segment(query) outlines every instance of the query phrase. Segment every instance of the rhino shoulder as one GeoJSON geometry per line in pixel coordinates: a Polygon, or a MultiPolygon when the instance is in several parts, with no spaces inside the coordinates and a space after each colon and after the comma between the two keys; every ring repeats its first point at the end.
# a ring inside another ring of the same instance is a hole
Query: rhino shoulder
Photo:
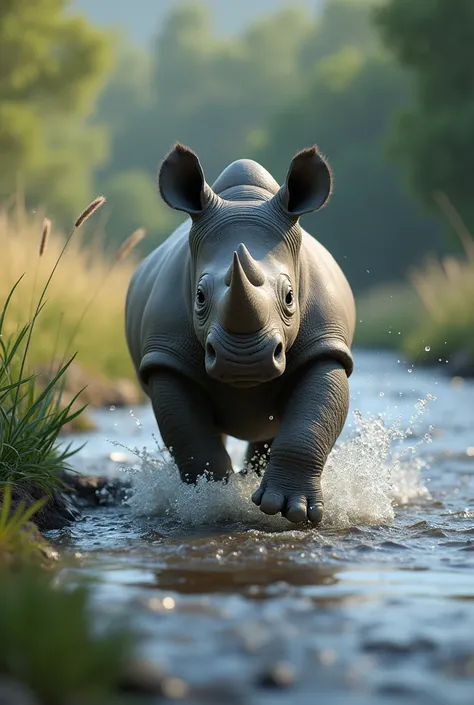
{"type": "Polygon", "coordinates": [[[301,323],[297,338],[289,353],[289,371],[296,369],[314,359],[328,357],[338,360],[343,366],[349,376],[352,372],[354,364],[351,349],[355,325],[355,304],[351,288],[339,265],[326,248],[306,232],[303,232],[303,240],[300,261],[300,301],[301,323]]]}
{"type": "Polygon", "coordinates": [[[151,372],[160,367],[171,369],[184,375],[200,381],[203,355],[194,332],[192,321],[189,267],[190,263],[188,241],[189,223],[184,223],[161,245],[140,264],[133,276],[127,297],[126,310],[126,333],[130,351],[142,385],[147,389],[147,381],[151,372]]]}

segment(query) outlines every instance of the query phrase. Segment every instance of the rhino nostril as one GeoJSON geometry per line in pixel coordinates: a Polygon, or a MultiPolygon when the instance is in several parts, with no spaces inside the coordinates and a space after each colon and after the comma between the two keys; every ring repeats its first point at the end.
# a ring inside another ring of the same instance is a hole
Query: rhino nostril
{"type": "Polygon", "coordinates": [[[280,342],[275,348],[273,356],[275,361],[280,362],[282,357],[283,351],[283,346],[281,342],[280,342]]]}
{"type": "Polygon", "coordinates": [[[216,360],[216,353],[215,349],[211,343],[207,341],[206,346],[206,355],[208,362],[209,363],[213,364],[216,360]]]}

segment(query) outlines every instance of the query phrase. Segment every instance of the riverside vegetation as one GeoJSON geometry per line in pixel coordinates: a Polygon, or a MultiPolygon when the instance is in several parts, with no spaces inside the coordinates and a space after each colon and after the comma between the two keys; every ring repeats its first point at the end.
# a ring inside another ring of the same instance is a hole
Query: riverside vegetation
{"type": "Polygon", "coordinates": [[[358,299],[358,326],[356,330],[356,343],[363,347],[392,349],[396,348],[406,355],[408,360],[425,364],[454,363],[447,368],[449,373],[472,377],[474,373],[474,338],[471,333],[474,328],[474,240],[462,218],[446,195],[438,192],[436,199],[459,238],[464,254],[460,256],[429,257],[422,266],[411,269],[406,283],[381,285],[358,299]]]}
{"type": "MultiPolygon", "coordinates": [[[[97,633],[95,623],[98,617],[91,610],[86,586],[63,586],[55,584],[54,566],[59,556],[43,539],[37,527],[48,527],[66,519],[67,509],[60,498],[69,459],[74,452],[69,446],[61,448],[57,438],[64,426],[82,414],[83,407],[73,410],[75,398],[62,405],[61,397],[66,375],[73,358],[67,356],[67,349],[62,351],[64,358],[45,384],[32,370],[32,362],[43,361],[42,355],[56,353],[58,349],[49,350],[51,333],[44,315],[47,310],[47,295],[57,272],[56,291],[71,297],[74,287],[66,287],[89,261],[81,250],[72,244],[74,233],[105,200],[101,198],[94,200],[75,222],[75,226],[66,240],[51,238],[51,222],[45,218],[38,252],[38,236],[34,242],[33,229],[27,231],[37,258],[34,281],[37,285],[40,260],[49,252],[50,269],[36,300],[19,296],[24,277],[18,277],[7,293],[0,315],[0,632],[2,636],[0,650],[0,700],[7,702],[22,702],[32,698],[34,702],[57,705],[75,700],[93,703],[120,702],[119,690],[134,688],[132,669],[132,648],[137,638],[122,621],[107,624],[97,633]],[[59,277],[61,259],[66,260],[67,249],[74,258],[69,260],[69,280],[59,277]],[[21,324],[26,308],[30,311],[30,318],[21,324]],[[55,663],[55,674],[51,675],[51,663],[55,663]]],[[[6,238],[12,265],[9,276],[14,278],[21,261],[15,254],[24,253],[14,238],[6,238]]],[[[95,262],[93,268],[93,281],[103,282],[114,273],[114,267],[95,262]]],[[[124,244],[116,257],[122,268],[122,261],[143,235],[135,232],[124,244]]],[[[68,340],[73,345],[80,309],[76,306],[68,327],[73,331],[68,340]]],[[[88,307],[83,298],[81,322],[88,307]]]]}

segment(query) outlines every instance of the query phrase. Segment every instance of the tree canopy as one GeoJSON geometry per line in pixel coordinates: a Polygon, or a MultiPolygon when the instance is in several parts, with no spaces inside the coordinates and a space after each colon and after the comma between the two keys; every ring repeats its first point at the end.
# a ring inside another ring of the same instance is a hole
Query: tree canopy
{"type": "Polygon", "coordinates": [[[65,12],[66,0],[3,0],[0,6],[0,151],[2,166],[0,174],[0,195],[9,196],[20,184],[26,190],[31,201],[42,201],[62,212],[77,206],[89,197],[91,169],[105,157],[104,141],[100,130],[84,132],[81,128],[81,119],[92,109],[94,98],[108,64],[107,43],[103,34],[93,28],[81,17],[66,17],[65,12]]]}
{"type": "Polygon", "coordinates": [[[398,114],[398,119],[393,131],[391,155],[405,165],[410,185],[424,204],[434,208],[433,192],[444,191],[473,228],[474,223],[472,155],[474,150],[474,3],[470,0],[424,0],[418,3],[407,0],[390,0],[378,9],[375,16],[382,38],[413,79],[415,87],[411,100],[398,114]]]}

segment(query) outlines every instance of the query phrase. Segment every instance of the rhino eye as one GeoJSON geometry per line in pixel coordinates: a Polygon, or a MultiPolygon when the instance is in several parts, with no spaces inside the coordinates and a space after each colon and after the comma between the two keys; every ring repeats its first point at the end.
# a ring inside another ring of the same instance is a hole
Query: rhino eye
{"type": "Polygon", "coordinates": [[[286,294],[285,299],[285,303],[289,306],[291,306],[293,304],[294,298],[293,290],[289,289],[286,294]]]}
{"type": "Polygon", "coordinates": [[[198,305],[202,306],[205,302],[206,301],[206,297],[203,289],[200,285],[197,290],[196,296],[196,300],[198,304],[198,305]]]}

